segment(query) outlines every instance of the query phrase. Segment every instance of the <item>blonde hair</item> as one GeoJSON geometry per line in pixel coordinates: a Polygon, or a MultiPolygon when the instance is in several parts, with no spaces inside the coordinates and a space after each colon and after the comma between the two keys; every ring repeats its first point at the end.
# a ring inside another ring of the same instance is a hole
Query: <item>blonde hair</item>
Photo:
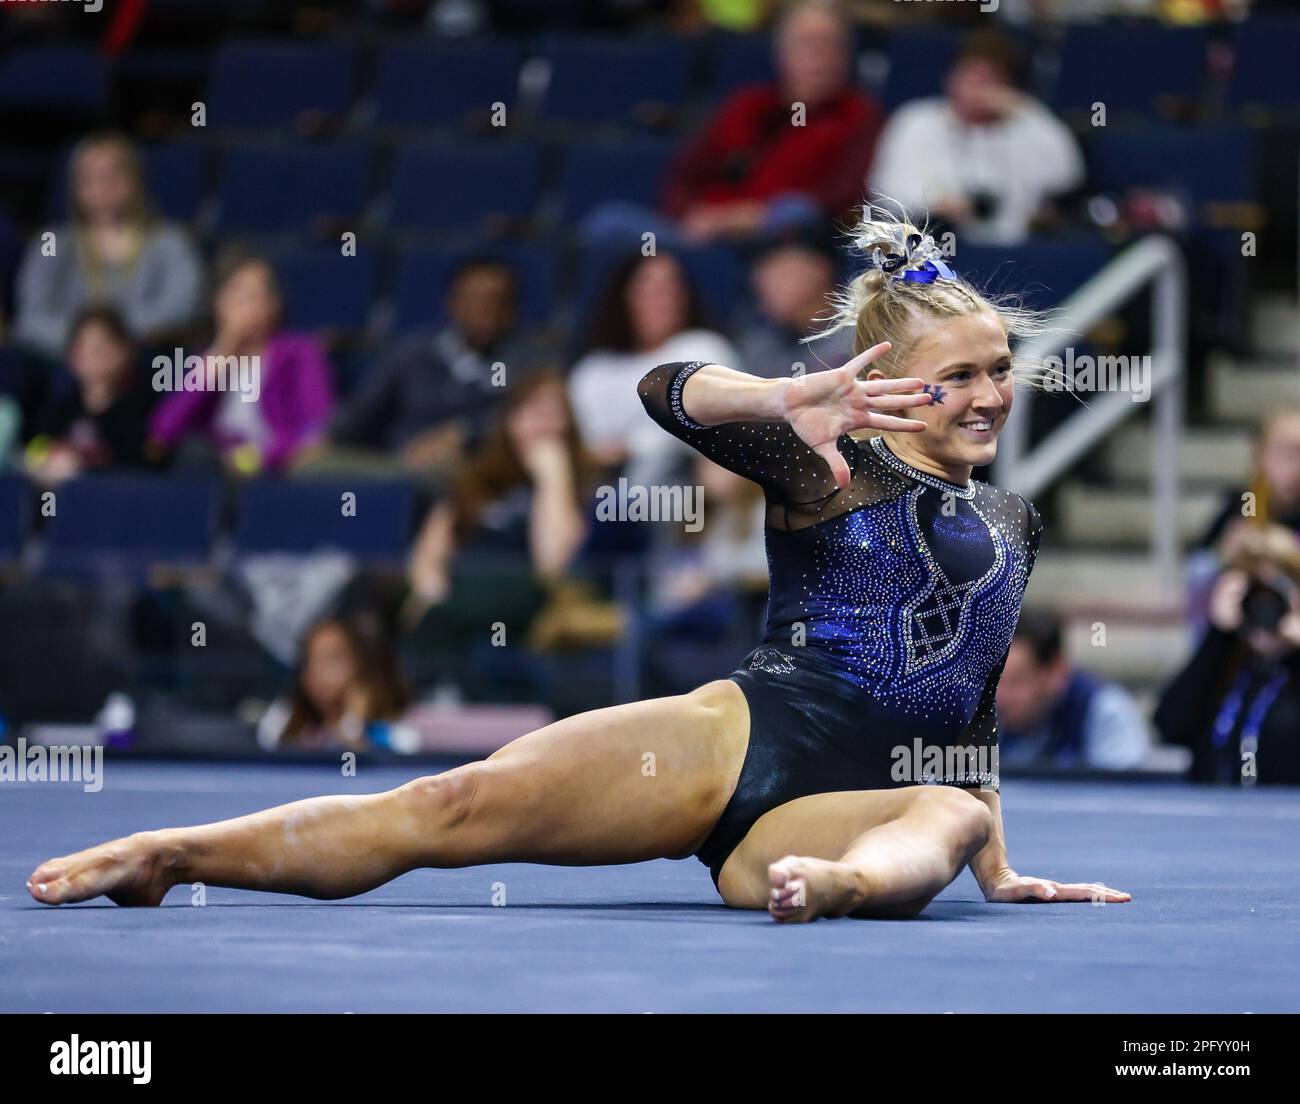
{"type": "Polygon", "coordinates": [[[1273,570],[1281,571],[1295,584],[1300,586],[1300,539],[1290,530],[1275,523],[1256,528],[1243,528],[1225,551],[1225,568],[1239,570],[1253,577],[1266,580],[1273,570]]]}
{"type": "MultiPolygon", "coordinates": [[[[892,350],[869,366],[893,377],[903,376],[903,366],[930,326],[958,317],[985,311],[999,319],[1009,339],[1022,340],[1054,330],[1053,313],[1028,308],[1019,294],[992,294],[978,288],[956,272],[953,280],[940,275],[928,283],[906,281],[905,274],[943,260],[942,252],[928,231],[928,222],[921,228],[885,209],[867,203],[856,224],[849,232],[856,250],[870,265],[832,295],[832,314],[825,329],[804,340],[815,340],[852,327],[855,355],[880,342],[891,342],[892,350]],[[881,264],[897,262],[897,266],[887,272],[881,264]]],[[[1017,358],[1013,349],[1013,378],[1020,384],[1040,385],[1045,370],[1043,364],[1017,358]]]]}

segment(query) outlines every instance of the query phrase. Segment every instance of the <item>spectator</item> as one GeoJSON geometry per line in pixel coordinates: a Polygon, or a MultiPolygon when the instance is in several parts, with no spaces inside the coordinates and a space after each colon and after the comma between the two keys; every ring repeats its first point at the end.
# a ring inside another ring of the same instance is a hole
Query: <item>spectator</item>
{"type": "Polygon", "coordinates": [[[1189,617],[1198,630],[1204,630],[1208,617],[1210,597],[1222,565],[1220,550],[1233,542],[1248,528],[1275,524],[1285,527],[1300,536],[1300,408],[1283,408],[1266,417],[1259,428],[1254,444],[1253,475],[1248,489],[1235,486],[1226,493],[1219,512],[1186,560],[1185,570],[1189,617]]]}
{"type": "Polygon", "coordinates": [[[454,274],[446,302],[449,324],[435,334],[423,334],[407,339],[381,361],[339,413],[330,430],[330,443],[347,448],[398,452],[403,468],[419,470],[446,464],[480,441],[503,390],[502,374],[493,365],[504,365],[507,374],[517,367],[522,353],[513,335],[517,314],[518,290],[516,273],[506,261],[478,256],[462,263],[454,274]]]}
{"type": "Polygon", "coordinates": [[[837,287],[836,257],[832,248],[813,234],[797,238],[777,239],[769,242],[759,254],[750,275],[762,318],[742,334],[739,347],[740,361],[746,372],[768,379],[838,367],[853,357],[852,334],[845,328],[812,343],[802,340],[819,332],[834,314],[832,300],[837,287]]]}
{"type": "Polygon", "coordinates": [[[72,153],[69,170],[70,223],[55,230],[51,241],[41,235],[30,244],[18,273],[15,339],[53,359],[63,353],[72,319],[87,305],[113,305],[121,312],[133,337],[146,345],[162,344],[176,337],[194,322],[201,294],[202,272],[199,259],[184,229],[157,216],[147,193],[135,148],[125,137],[97,134],[83,140],[72,153]]]}
{"type": "Polygon", "coordinates": [[[538,370],[510,387],[484,441],[457,469],[449,496],[432,509],[421,530],[408,567],[410,594],[403,616],[410,625],[433,606],[443,606],[445,615],[476,600],[453,585],[458,574],[472,586],[485,579],[485,591],[496,615],[474,623],[475,632],[491,621],[505,620],[511,597],[498,585],[503,567],[524,579],[522,606],[532,613],[545,584],[563,576],[584,542],[589,528],[585,508],[590,490],[588,459],[579,439],[560,375],[538,370]]]}
{"type": "Polygon", "coordinates": [[[1286,527],[1272,526],[1239,530],[1227,546],[1226,567],[1211,592],[1208,626],[1196,651],[1162,695],[1154,722],[1165,741],[1192,749],[1191,777],[1196,781],[1235,784],[1300,784],[1300,538],[1286,527]]]}
{"type": "Polygon", "coordinates": [[[110,307],[92,307],[84,309],[73,324],[68,345],[68,364],[76,389],[49,404],[27,449],[27,469],[32,478],[45,485],[56,484],[88,470],[148,466],[145,448],[150,412],[157,394],[137,377],[136,351],[121,316],[110,307]]]}
{"type": "Polygon", "coordinates": [[[646,416],[637,392],[637,383],[651,368],[668,361],[698,359],[725,364],[738,363],[735,351],[725,338],[705,327],[702,306],[679,259],[662,251],[656,256],[631,255],[611,276],[595,314],[585,354],[574,367],[569,382],[569,392],[580,435],[598,463],[610,469],[622,468],[630,483],[647,486],[669,480],[677,463],[690,453],[646,416]]]}
{"type": "Polygon", "coordinates": [[[871,179],[872,190],[914,212],[926,211],[954,227],[963,241],[1011,246],[1025,240],[1053,197],[1071,191],[1084,183],[1084,161],[1072,133],[1044,105],[1014,87],[1016,60],[1014,47],[996,31],[975,32],[965,42],[948,74],[945,96],[917,100],[900,107],[886,123],[871,179]]]}
{"type": "Polygon", "coordinates": [[[795,6],[776,26],[774,40],[777,82],[741,88],[728,98],[702,133],[685,148],[670,170],[663,206],[691,241],[748,236],[794,218],[807,219],[845,216],[860,200],[881,123],[881,112],[871,99],[853,85],[853,32],[836,5],[813,0],[795,6]],[[807,114],[796,117],[796,105],[807,114]]]}
{"type": "Polygon", "coordinates": [[[280,330],[282,299],[274,271],[268,262],[254,255],[236,253],[218,265],[213,306],[215,337],[205,353],[206,358],[247,357],[256,368],[258,398],[249,402],[240,390],[179,390],[167,396],[156,409],[150,424],[155,447],[170,452],[196,437],[217,450],[228,469],[243,474],[283,470],[293,462],[298,452],[323,436],[333,403],[330,367],[315,339],[280,330]]]}
{"type": "Polygon", "coordinates": [[[1124,689],[1073,667],[1063,651],[1061,623],[1048,611],[1022,610],[997,691],[1000,766],[1085,767],[1104,770],[1129,770],[1141,767],[1150,746],[1149,732],[1135,703],[1124,689]]]}
{"type": "Polygon", "coordinates": [[[291,695],[272,704],[258,725],[258,741],[265,749],[346,747],[361,751],[384,739],[381,724],[397,720],[410,700],[392,648],[379,632],[350,619],[326,618],[316,623],[303,637],[291,695]]]}
{"type": "Polygon", "coordinates": [[[684,694],[709,677],[723,677],[734,668],[736,657],[749,650],[754,627],[760,624],[768,593],[768,571],[763,532],[767,508],[762,487],[698,455],[692,482],[703,494],[696,508],[694,528],[689,522],[677,543],[660,553],[647,575],[651,586],[649,612],[641,631],[646,641],[648,690],[655,695],[684,694]]]}
{"type": "Polygon", "coordinates": [[[1222,508],[1199,543],[1202,548],[1212,547],[1248,524],[1279,524],[1300,534],[1300,408],[1284,408],[1266,417],[1260,426],[1254,447],[1254,473],[1249,490],[1233,489],[1226,495],[1222,508]]]}

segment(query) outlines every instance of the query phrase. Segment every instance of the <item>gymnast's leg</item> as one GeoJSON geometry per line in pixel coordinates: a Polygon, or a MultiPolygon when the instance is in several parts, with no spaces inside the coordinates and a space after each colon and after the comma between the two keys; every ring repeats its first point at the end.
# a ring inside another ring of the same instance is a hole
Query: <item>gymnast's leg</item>
{"type": "Polygon", "coordinates": [[[993,816],[980,799],[951,786],[912,786],[899,789],[816,794],[781,805],[758,820],[723,866],[719,879],[719,891],[732,907],[768,909],[779,922],[806,921],[822,916],[841,916],[906,918],[915,916],[952,881],[988,840],[993,816]]]}
{"type": "Polygon", "coordinates": [[[39,865],[28,881],[35,900],[56,905],[106,895],[120,905],[158,905],[172,886],[191,883],[292,893],[329,900],[366,892],[412,869],[515,861],[579,865],[623,863],[690,855],[708,835],[734,790],[748,743],[749,717],[745,698],[734,682],[720,679],[689,694],[602,709],[559,721],[518,739],[486,759],[379,794],[312,798],[214,824],[143,832],[39,865]]]}

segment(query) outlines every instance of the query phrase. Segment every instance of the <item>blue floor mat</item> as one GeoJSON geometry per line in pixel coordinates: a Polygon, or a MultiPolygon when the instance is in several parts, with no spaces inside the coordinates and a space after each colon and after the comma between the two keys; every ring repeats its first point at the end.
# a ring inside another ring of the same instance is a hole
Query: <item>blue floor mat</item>
{"type": "Polygon", "coordinates": [[[205,907],[193,907],[187,887],[174,888],[161,910],[120,909],[104,901],[54,909],[35,904],[23,889],[26,876],[40,861],[141,829],[206,822],[317,794],[373,792],[406,782],[413,772],[362,767],[354,780],[325,767],[108,762],[99,794],[73,784],[5,783],[0,796],[0,1010],[7,1012],[194,1011],[589,1011],[1266,1012],[1300,1010],[1300,793],[1285,790],[1219,791],[1162,785],[1004,781],[1003,796],[1011,861],[1018,872],[1067,881],[1101,881],[1134,894],[1125,905],[987,905],[967,871],[915,921],[825,921],[778,927],[762,913],[730,910],[720,904],[704,867],[693,859],[614,867],[564,868],[516,864],[447,871],[416,871],[362,897],[336,902],[209,888],[205,907]]]}

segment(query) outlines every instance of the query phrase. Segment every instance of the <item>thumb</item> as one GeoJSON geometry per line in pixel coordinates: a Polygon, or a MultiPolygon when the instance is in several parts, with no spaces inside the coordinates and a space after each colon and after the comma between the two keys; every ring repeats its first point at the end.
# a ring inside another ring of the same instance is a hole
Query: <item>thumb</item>
{"type": "Polygon", "coordinates": [[[814,452],[824,460],[829,467],[837,487],[841,490],[848,486],[851,478],[850,470],[835,441],[831,441],[815,446],[814,452]]]}

